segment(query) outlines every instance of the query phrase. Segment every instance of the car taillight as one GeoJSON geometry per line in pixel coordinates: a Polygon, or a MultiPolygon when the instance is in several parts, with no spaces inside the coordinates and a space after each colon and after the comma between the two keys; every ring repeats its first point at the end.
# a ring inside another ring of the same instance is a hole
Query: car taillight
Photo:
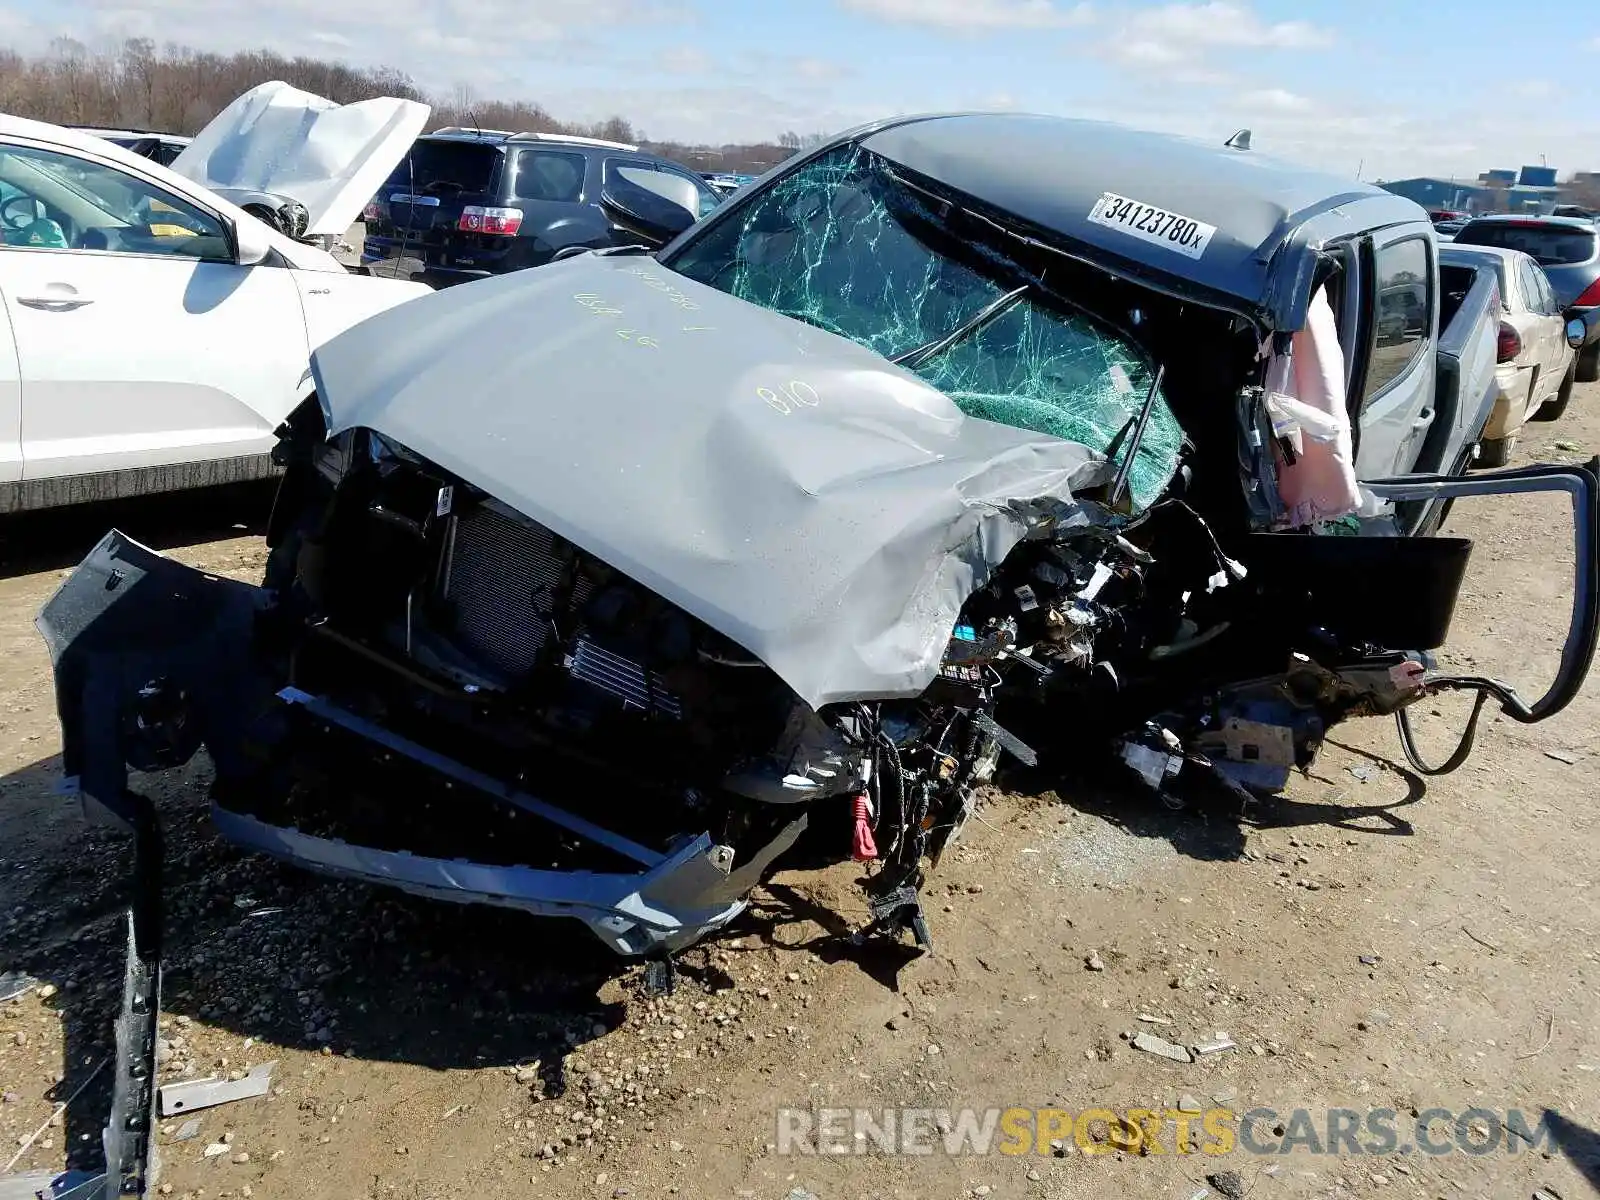
{"type": "Polygon", "coordinates": [[[1499,327],[1497,343],[1497,362],[1502,363],[1512,362],[1519,357],[1522,351],[1522,343],[1519,334],[1515,328],[1508,323],[1502,322],[1499,327]]]}
{"type": "Polygon", "coordinates": [[[522,219],[522,213],[520,209],[482,206],[465,206],[458,220],[457,231],[505,236],[512,236],[518,232],[522,219]]]}
{"type": "Polygon", "coordinates": [[[1582,307],[1600,306],[1600,278],[1596,278],[1573,302],[1573,306],[1582,307]]]}
{"type": "Polygon", "coordinates": [[[377,221],[380,217],[380,212],[378,204],[375,200],[368,203],[363,211],[362,221],[370,223],[377,221]]]}

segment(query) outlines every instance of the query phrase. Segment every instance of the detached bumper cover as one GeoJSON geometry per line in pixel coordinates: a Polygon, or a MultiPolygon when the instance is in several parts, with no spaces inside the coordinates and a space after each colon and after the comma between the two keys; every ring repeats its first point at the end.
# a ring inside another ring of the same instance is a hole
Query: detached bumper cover
{"type": "Polygon", "coordinates": [[[388,885],[435,899],[495,905],[580,920],[621,955],[640,955],[677,950],[725,924],[744,910],[744,895],[805,827],[803,814],[735,870],[734,852],[702,833],[663,853],[639,844],[391,732],[318,697],[274,686],[253,663],[258,624],[269,605],[266,590],[201,572],[173,561],[112,530],[43,607],[38,622],[53,657],[68,790],[81,794],[88,814],[139,829],[146,803],[127,789],[128,769],[154,770],[179,766],[204,745],[223,779],[251,772],[245,744],[290,735],[292,710],[413,761],[420,769],[455,780],[638,864],[638,872],[537,870],[379,850],[314,836],[215,805],[213,815],[222,835],[239,845],[326,875],[388,885]]]}
{"type": "Polygon", "coordinates": [[[618,953],[630,956],[673,950],[691,944],[734,918],[746,907],[743,899],[724,899],[747,872],[730,873],[731,852],[702,834],[650,870],[637,874],[562,872],[483,864],[372,849],[307,834],[213,806],[213,818],[223,836],[235,844],[328,876],[390,886],[429,899],[512,908],[538,916],[578,918],[618,953]]]}

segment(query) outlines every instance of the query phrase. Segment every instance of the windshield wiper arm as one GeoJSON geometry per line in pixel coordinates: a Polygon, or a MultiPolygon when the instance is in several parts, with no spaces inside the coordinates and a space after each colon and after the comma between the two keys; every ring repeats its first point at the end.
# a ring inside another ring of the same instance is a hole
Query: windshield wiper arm
{"type": "Polygon", "coordinates": [[[909,369],[915,369],[927,360],[941,353],[970,336],[1015,305],[1030,289],[1031,285],[1025,284],[999,297],[950,332],[935,340],[892,357],[889,361],[909,369]]]}

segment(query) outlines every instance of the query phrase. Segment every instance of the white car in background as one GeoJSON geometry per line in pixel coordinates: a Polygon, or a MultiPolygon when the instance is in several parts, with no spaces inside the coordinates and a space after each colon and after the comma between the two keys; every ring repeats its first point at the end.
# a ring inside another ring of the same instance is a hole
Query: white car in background
{"type": "Polygon", "coordinates": [[[282,84],[266,84],[241,97],[202,132],[170,169],[92,134],[0,114],[0,514],[270,476],[274,431],[313,390],[308,358],[318,346],[369,316],[430,292],[424,284],[354,275],[312,240],[347,227],[426,122],[427,106],[389,98],[340,107],[282,84]],[[262,195],[298,216],[293,237],[251,215],[207,183],[236,195],[262,195]]]}
{"type": "Polygon", "coordinates": [[[1497,351],[1497,396],[1480,441],[1479,466],[1502,466],[1507,463],[1525,422],[1536,414],[1540,420],[1558,419],[1569,402],[1575,379],[1576,359],[1563,311],[1541,266],[1530,255],[1516,250],[1452,243],[1438,247],[1442,292],[1452,291],[1452,272],[1475,271],[1490,266],[1497,274],[1502,305],[1497,351]]]}

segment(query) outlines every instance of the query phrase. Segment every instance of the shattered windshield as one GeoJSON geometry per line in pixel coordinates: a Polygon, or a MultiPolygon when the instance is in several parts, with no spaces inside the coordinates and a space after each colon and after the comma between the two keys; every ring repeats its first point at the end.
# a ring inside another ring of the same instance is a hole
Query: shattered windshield
{"type": "MultiPolygon", "coordinates": [[[[905,363],[970,415],[1107,450],[1141,407],[1152,383],[1153,367],[1130,338],[1051,295],[1047,279],[1007,256],[977,222],[956,230],[953,206],[902,180],[887,160],[854,144],[822,156],[772,186],[739,213],[690,243],[667,265],[692,279],[856,341],[891,359],[934,345],[971,323],[972,328],[937,352],[905,363]],[[1027,290],[1008,305],[999,304],[1021,285],[1027,290]],[[986,321],[979,316],[997,304],[1000,311],[986,321]]],[[[1130,477],[1134,503],[1141,508],[1157,497],[1174,471],[1183,432],[1163,397],[1158,396],[1130,477]]]]}

